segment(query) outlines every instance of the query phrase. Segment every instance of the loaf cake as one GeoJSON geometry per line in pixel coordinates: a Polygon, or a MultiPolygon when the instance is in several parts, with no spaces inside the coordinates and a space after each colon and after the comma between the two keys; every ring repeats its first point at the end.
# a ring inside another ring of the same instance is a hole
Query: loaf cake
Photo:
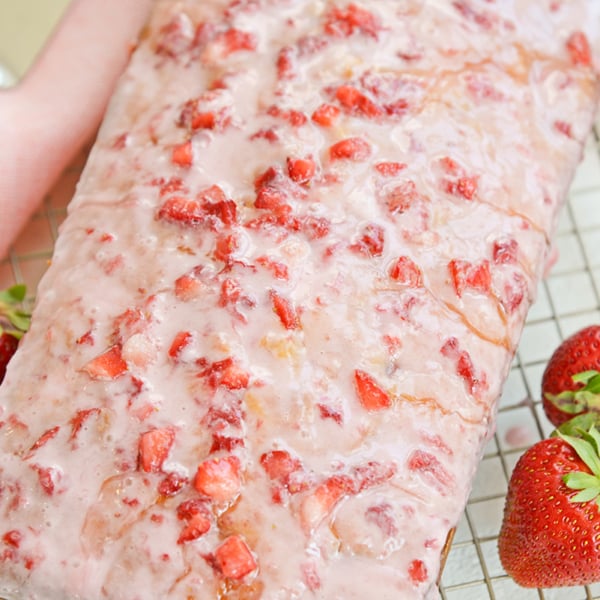
{"type": "Polygon", "coordinates": [[[599,91],[593,43],[599,39],[598,4],[583,0],[159,0],[115,93],[60,232],[52,262],[39,287],[32,324],[0,390],[0,596],[8,600],[413,599],[436,598],[442,548],[465,505],[483,447],[493,431],[496,405],[543,268],[557,217],[593,121],[599,91]]]}

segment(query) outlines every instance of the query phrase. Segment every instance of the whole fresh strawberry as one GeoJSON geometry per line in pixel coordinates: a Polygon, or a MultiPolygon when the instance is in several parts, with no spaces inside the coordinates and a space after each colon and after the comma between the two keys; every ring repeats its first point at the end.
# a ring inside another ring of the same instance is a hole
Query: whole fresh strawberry
{"type": "Polygon", "coordinates": [[[542,401],[544,410],[549,420],[557,427],[570,419],[575,415],[587,412],[600,412],[600,325],[593,325],[579,331],[564,341],[554,352],[547,365],[542,378],[542,401]]]}
{"type": "Polygon", "coordinates": [[[510,480],[499,539],[499,555],[504,569],[520,585],[526,587],[556,587],[582,585],[600,581],[600,468],[600,432],[593,426],[586,432],[577,428],[578,437],[561,433],[537,443],[524,453],[515,467],[510,480]]]}
{"type": "Polygon", "coordinates": [[[26,294],[26,289],[24,285],[16,285],[0,292],[0,383],[3,381],[8,363],[14,354],[18,346],[19,341],[28,328],[30,320],[30,316],[20,308],[26,294]]]}

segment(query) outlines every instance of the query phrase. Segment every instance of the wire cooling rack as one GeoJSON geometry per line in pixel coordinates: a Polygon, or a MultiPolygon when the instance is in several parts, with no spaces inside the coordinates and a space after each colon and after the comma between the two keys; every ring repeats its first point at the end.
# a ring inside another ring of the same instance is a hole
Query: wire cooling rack
{"type": "MultiPolygon", "coordinates": [[[[545,364],[561,339],[587,324],[600,323],[600,122],[599,118],[572,186],[570,198],[561,215],[556,240],[559,257],[547,278],[540,284],[537,301],[530,311],[517,354],[500,401],[496,432],[486,448],[466,510],[456,532],[443,574],[440,590],[443,600],[600,600],[600,583],[589,587],[546,590],[528,590],[518,587],[503,571],[497,554],[497,539],[510,472],[519,457],[527,447],[548,435],[553,428],[543,414],[540,401],[540,383],[545,364]]],[[[6,258],[0,262],[0,289],[16,282],[25,282],[30,292],[28,303],[32,303],[36,287],[50,261],[53,245],[86,158],[84,150],[48,195],[6,258]]]]}

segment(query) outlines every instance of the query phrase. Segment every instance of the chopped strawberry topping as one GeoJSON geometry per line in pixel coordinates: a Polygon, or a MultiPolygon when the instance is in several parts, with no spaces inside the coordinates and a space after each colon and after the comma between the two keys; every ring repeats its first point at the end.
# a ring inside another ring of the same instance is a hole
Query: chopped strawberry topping
{"type": "Polygon", "coordinates": [[[180,533],[177,543],[180,544],[186,543],[197,539],[209,531],[211,526],[211,518],[210,513],[205,503],[199,499],[193,499],[181,503],[177,508],[177,515],[180,520],[185,520],[186,524],[180,533]]]}
{"type": "Polygon", "coordinates": [[[260,460],[261,465],[270,479],[277,481],[283,485],[287,485],[291,474],[303,469],[301,461],[297,458],[292,457],[289,452],[282,450],[273,450],[261,455],[260,460]]]}
{"type": "Polygon", "coordinates": [[[296,78],[295,61],[295,49],[289,46],[284,46],[279,52],[276,63],[278,79],[283,80],[290,80],[296,78]]]}
{"type": "Polygon", "coordinates": [[[19,548],[20,544],[22,540],[22,533],[18,530],[15,529],[7,531],[2,537],[2,540],[5,544],[14,548],[19,548]]]}
{"type": "Polygon", "coordinates": [[[91,360],[82,368],[92,379],[101,380],[113,380],[124,374],[128,369],[127,364],[122,357],[120,345],[114,345],[102,354],[91,360]]]}
{"type": "Polygon", "coordinates": [[[518,242],[512,238],[510,239],[503,239],[495,240],[493,246],[493,262],[498,265],[505,264],[516,264],[518,255],[518,242]]]}
{"type": "Polygon", "coordinates": [[[267,256],[262,255],[257,258],[256,262],[267,269],[278,279],[284,280],[288,280],[289,276],[289,271],[287,265],[280,262],[274,260],[267,256]]]}
{"type": "Polygon", "coordinates": [[[418,559],[414,559],[410,564],[408,569],[408,573],[410,578],[415,584],[426,582],[428,577],[428,573],[427,569],[425,565],[422,561],[418,559]]]}
{"type": "Polygon", "coordinates": [[[592,63],[592,55],[590,45],[587,36],[582,31],[577,31],[571,34],[566,43],[566,47],[571,61],[574,65],[590,66],[592,63]]]}
{"type": "Polygon", "coordinates": [[[165,220],[187,226],[195,226],[201,224],[204,220],[206,215],[201,201],[181,196],[173,196],[164,201],[159,210],[157,215],[159,219],[165,220]]]}
{"type": "Polygon", "coordinates": [[[330,221],[323,217],[317,217],[312,215],[308,215],[302,219],[301,228],[307,237],[312,240],[321,239],[327,236],[330,230],[330,221]]]}
{"type": "Polygon", "coordinates": [[[329,150],[329,153],[331,160],[342,160],[340,159],[350,160],[356,162],[364,161],[371,154],[371,147],[364,139],[357,137],[352,137],[340,141],[331,146],[329,150]]]}
{"type": "Polygon", "coordinates": [[[223,46],[223,56],[226,57],[236,52],[243,51],[252,51],[256,49],[257,44],[256,37],[251,33],[232,28],[224,32],[217,34],[215,41],[223,46]]]}
{"type": "Polygon", "coordinates": [[[240,238],[235,232],[230,234],[220,234],[216,237],[214,256],[217,260],[227,263],[231,260],[233,255],[240,247],[240,238]]]}
{"type": "Polygon", "coordinates": [[[316,487],[309,495],[305,497],[301,505],[300,512],[301,519],[304,530],[309,532],[315,529],[332,511],[336,504],[346,496],[355,492],[354,483],[350,477],[341,475],[335,475],[330,477],[316,487]]]}
{"type": "Polygon", "coordinates": [[[422,274],[420,268],[408,256],[401,256],[394,262],[389,271],[390,278],[404,285],[411,287],[421,287],[423,284],[422,274]]]}
{"type": "Polygon", "coordinates": [[[383,115],[384,111],[364,94],[353,86],[347,85],[343,85],[338,87],[335,93],[335,97],[342,106],[348,113],[369,118],[374,118],[383,115]]]}
{"type": "Polygon", "coordinates": [[[189,482],[188,478],[173,472],[167,474],[165,478],[159,483],[157,490],[160,495],[167,497],[171,497],[177,495],[189,482]]]}
{"type": "Polygon", "coordinates": [[[465,350],[461,350],[457,339],[451,336],[441,348],[441,354],[449,358],[453,358],[456,362],[456,373],[464,380],[471,394],[476,394],[487,385],[484,373],[480,377],[476,372],[470,354],[465,350]]]}
{"type": "Polygon", "coordinates": [[[217,548],[214,555],[216,565],[224,577],[236,580],[242,579],[256,569],[258,565],[249,547],[241,535],[232,535],[225,539],[217,548]]]}
{"type": "Polygon", "coordinates": [[[485,259],[479,263],[473,263],[463,260],[452,260],[448,265],[449,270],[456,293],[460,298],[466,289],[471,289],[479,292],[486,293],[490,292],[492,280],[489,262],[485,259]]]}
{"type": "Polygon", "coordinates": [[[267,114],[273,117],[281,119],[289,123],[293,127],[299,127],[305,124],[308,120],[307,116],[303,113],[294,109],[283,109],[275,105],[272,105],[267,110],[267,114]]]}
{"type": "Polygon", "coordinates": [[[319,410],[320,417],[323,419],[331,419],[339,425],[343,424],[343,414],[341,411],[323,403],[320,403],[316,405],[319,410]]]}
{"type": "Polygon", "coordinates": [[[355,483],[355,492],[357,493],[369,488],[377,486],[392,478],[397,473],[397,466],[393,463],[383,463],[376,461],[370,461],[366,463],[355,467],[352,472],[355,483]]]}
{"type": "Polygon", "coordinates": [[[167,458],[175,440],[175,431],[171,428],[156,428],[143,433],[140,436],[138,449],[139,455],[139,468],[143,471],[149,473],[156,473],[161,471],[164,462],[167,458]]]}
{"type": "Polygon", "coordinates": [[[357,32],[377,39],[382,27],[378,19],[374,14],[355,4],[352,3],[343,8],[334,7],[327,13],[324,29],[327,34],[334,37],[348,37],[357,32]]]}
{"type": "Polygon", "coordinates": [[[419,194],[417,190],[416,185],[413,180],[407,180],[396,186],[385,195],[385,202],[390,213],[393,214],[401,214],[408,210],[415,201],[419,198],[419,194]]]}
{"type": "Polygon", "coordinates": [[[193,336],[190,332],[186,331],[179,331],[176,335],[168,351],[168,355],[173,359],[177,360],[179,356],[182,351],[191,341],[193,336]]]}
{"type": "Polygon", "coordinates": [[[30,467],[37,472],[40,485],[46,494],[50,496],[54,494],[56,486],[61,474],[58,470],[52,467],[45,467],[35,464],[30,467]]]}
{"type": "Polygon", "coordinates": [[[526,278],[522,274],[518,273],[514,273],[511,281],[506,283],[504,287],[504,292],[501,301],[507,313],[512,314],[522,303],[528,290],[526,278]]]}
{"type": "Polygon", "coordinates": [[[299,329],[301,326],[300,320],[296,310],[292,303],[274,290],[270,290],[269,294],[272,303],[273,309],[286,329],[299,329]]]}
{"type": "Polygon", "coordinates": [[[60,426],[56,426],[49,429],[42,434],[31,447],[25,458],[31,457],[34,454],[36,450],[43,446],[57,435],[60,429],[60,426]]]}
{"type": "Polygon", "coordinates": [[[397,175],[403,170],[407,168],[407,165],[404,163],[389,161],[375,163],[375,168],[378,173],[386,177],[392,177],[397,175]]]}
{"type": "Polygon", "coordinates": [[[191,167],[193,160],[193,153],[192,144],[190,140],[173,147],[171,155],[171,160],[173,164],[183,167],[191,167]]]}
{"type": "Polygon", "coordinates": [[[198,468],[194,480],[194,487],[198,492],[215,500],[220,501],[230,501],[239,493],[241,486],[240,463],[239,459],[235,456],[227,456],[219,458],[209,459],[201,463],[198,468]]]}
{"type": "Polygon", "coordinates": [[[207,377],[208,383],[214,388],[221,386],[231,390],[245,389],[249,384],[250,374],[239,366],[231,356],[220,361],[213,362],[212,364],[206,366],[199,374],[200,377],[207,377]]]}
{"type": "Polygon", "coordinates": [[[454,481],[453,476],[447,471],[439,460],[432,454],[417,448],[409,457],[407,465],[410,471],[419,472],[428,482],[433,483],[440,492],[444,492],[454,481]]]}
{"type": "Polygon", "coordinates": [[[174,291],[175,291],[175,296],[180,300],[185,301],[189,301],[197,297],[204,288],[204,284],[197,278],[195,273],[185,274],[176,279],[174,291]]]}
{"type": "Polygon", "coordinates": [[[314,122],[324,127],[329,127],[333,125],[337,119],[340,113],[340,109],[332,104],[322,104],[314,111],[311,118],[314,122]]]}
{"type": "Polygon", "coordinates": [[[304,158],[293,158],[287,157],[287,168],[289,176],[294,182],[301,184],[308,184],[314,176],[316,168],[314,160],[310,157],[304,158]]]}
{"type": "Polygon", "coordinates": [[[363,229],[359,241],[351,245],[350,248],[357,253],[373,257],[381,256],[383,252],[385,240],[385,232],[382,226],[373,223],[369,223],[363,229]]]}
{"type": "Polygon", "coordinates": [[[571,124],[565,121],[559,120],[554,122],[554,128],[555,130],[569,138],[573,138],[573,133],[571,124]]]}
{"type": "Polygon", "coordinates": [[[354,382],[356,391],[361,404],[367,411],[374,411],[389,408],[392,403],[389,396],[376,382],[369,374],[361,370],[354,370],[354,382]]]}
{"type": "Polygon", "coordinates": [[[71,426],[71,433],[68,441],[74,441],[76,438],[80,430],[82,429],[85,422],[90,416],[95,414],[99,415],[101,412],[99,408],[93,408],[87,409],[78,410],[73,418],[71,418],[69,422],[71,426]]]}

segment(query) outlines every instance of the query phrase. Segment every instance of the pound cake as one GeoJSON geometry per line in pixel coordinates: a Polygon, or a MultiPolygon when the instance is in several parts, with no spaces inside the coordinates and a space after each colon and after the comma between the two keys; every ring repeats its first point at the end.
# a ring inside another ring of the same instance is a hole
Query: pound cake
{"type": "Polygon", "coordinates": [[[32,324],[0,390],[0,596],[7,600],[434,599],[444,543],[463,511],[482,450],[493,431],[496,405],[547,255],[557,217],[593,121],[599,91],[593,43],[599,39],[599,5],[593,0],[159,0],[119,83],[60,232],[52,263],[38,290],[32,324]]]}

